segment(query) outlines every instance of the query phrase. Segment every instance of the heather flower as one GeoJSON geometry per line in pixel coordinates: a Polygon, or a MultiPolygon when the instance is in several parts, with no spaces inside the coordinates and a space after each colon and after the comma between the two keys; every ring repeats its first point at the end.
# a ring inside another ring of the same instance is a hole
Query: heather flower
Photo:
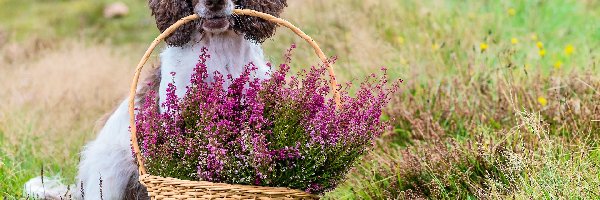
{"type": "Polygon", "coordinates": [[[208,74],[205,63],[211,56],[203,49],[184,97],[178,97],[175,92],[178,88],[173,84],[168,85],[166,99],[159,106],[156,92],[151,92],[146,95],[136,117],[138,135],[146,166],[151,174],[190,180],[201,180],[226,183],[295,188],[318,194],[334,188],[342,179],[355,162],[371,148],[375,139],[387,129],[388,125],[380,120],[382,107],[386,106],[397,85],[388,85],[385,70],[382,77],[372,75],[361,85],[354,98],[347,92],[352,85],[348,84],[340,89],[343,104],[336,110],[335,102],[331,97],[325,66],[315,66],[289,77],[292,47],[286,54],[286,59],[268,80],[258,80],[251,75],[258,69],[251,63],[245,66],[242,74],[238,78],[217,73],[208,74]],[[226,82],[231,84],[225,88],[226,82]]]}

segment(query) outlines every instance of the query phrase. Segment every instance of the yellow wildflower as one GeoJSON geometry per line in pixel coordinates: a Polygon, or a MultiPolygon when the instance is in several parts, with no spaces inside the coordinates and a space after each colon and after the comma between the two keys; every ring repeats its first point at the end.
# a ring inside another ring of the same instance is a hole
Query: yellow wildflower
{"type": "Polygon", "coordinates": [[[509,8],[507,12],[509,16],[515,16],[516,14],[516,10],[513,8],[509,8]]]}
{"type": "Polygon", "coordinates": [[[515,45],[519,43],[517,42],[519,42],[517,38],[512,38],[511,41],[512,44],[515,45]]]}
{"type": "Polygon", "coordinates": [[[439,50],[440,49],[440,45],[436,43],[435,42],[432,46],[432,50],[435,51],[439,50]]]}
{"type": "Polygon", "coordinates": [[[488,48],[488,44],[484,43],[481,43],[480,46],[480,48],[482,52],[487,50],[488,48]]]}
{"type": "Polygon", "coordinates": [[[542,57],[544,57],[546,54],[546,50],[544,49],[540,49],[539,51],[539,55],[542,57]]]}
{"type": "Polygon", "coordinates": [[[400,36],[398,36],[399,37],[396,37],[395,41],[398,45],[402,45],[406,42],[405,41],[404,37],[400,36]]]}
{"type": "Polygon", "coordinates": [[[539,40],[536,44],[539,49],[543,49],[544,48],[544,44],[540,41],[539,40]]]}
{"type": "Polygon", "coordinates": [[[353,40],[352,33],[353,32],[348,31],[344,33],[344,36],[346,41],[350,41],[353,40]]]}
{"type": "Polygon", "coordinates": [[[539,105],[546,106],[548,103],[547,99],[541,96],[537,98],[538,102],[539,103],[541,104],[539,105]]]}
{"type": "Polygon", "coordinates": [[[477,17],[477,15],[475,13],[471,12],[467,14],[467,17],[470,19],[476,19],[477,17]]]}
{"type": "Polygon", "coordinates": [[[408,63],[408,62],[405,58],[401,57],[400,59],[400,63],[403,65],[407,65],[408,63]]]}
{"type": "Polygon", "coordinates": [[[560,69],[561,68],[563,63],[559,60],[560,61],[556,61],[554,65],[555,70],[556,69],[560,69]]]}
{"type": "Polygon", "coordinates": [[[536,33],[532,33],[531,38],[533,41],[537,41],[538,39],[538,37],[536,33]]]}
{"type": "Polygon", "coordinates": [[[567,56],[569,56],[574,53],[575,49],[573,45],[570,44],[566,46],[564,51],[567,56]]]}

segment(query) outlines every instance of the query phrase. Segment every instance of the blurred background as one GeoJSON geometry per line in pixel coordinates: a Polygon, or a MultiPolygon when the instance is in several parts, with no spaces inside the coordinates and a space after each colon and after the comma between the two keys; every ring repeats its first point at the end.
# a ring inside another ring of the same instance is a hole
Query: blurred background
{"type": "MultiPolygon", "coordinates": [[[[324,197],[334,199],[383,199],[444,198],[449,199],[486,198],[600,198],[600,152],[598,142],[600,135],[600,74],[600,0],[382,0],[376,1],[354,0],[288,0],[289,6],[282,17],[295,24],[319,42],[326,54],[339,57],[336,69],[342,81],[360,80],[370,73],[378,73],[382,65],[389,69],[390,79],[404,79],[401,90],[386,112],[386,118],[394,128],[381,139],[371,155],[365,157],[338,188],[324,197]]],[[[0,197],[19,198],[25,181],[41,174],[62,176],[67,184],[74,180],[79,152],[84,144],[95,137],[96,121],[109,112],[125,97],[134,66],[158,32],[145,0],[0,0],[0,197]]],[[[275,63],[282,61],[284,51],[293,44],[299,44],[293,56],[293,69],[297,70],[319,63],[309,46],[287,29],[279,29],[277,35],[263,44],[268,59],[275,63]]],[[[158,62],[155,53],[151,62],[158,62]]]]}

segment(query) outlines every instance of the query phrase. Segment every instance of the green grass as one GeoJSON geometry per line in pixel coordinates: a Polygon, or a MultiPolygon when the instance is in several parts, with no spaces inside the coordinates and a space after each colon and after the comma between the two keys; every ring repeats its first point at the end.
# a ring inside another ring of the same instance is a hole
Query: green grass
{"type": "Polygon", "coordinates": [[[0,15],[4,20],[0,24],[0,28],[10,33],[12,39],[22,41],[32,37],[53,38],[74,38],[82,36],[99,41],[110,41],[118,44],[151,41],[158,32],[148,10],[148,8],[144,1],[128,0],[123,1],[129,8],[129,14],[125,17],[113,19],[108,19],[103,17],[103,10],[104,6],[113,1],[104,0],[96,1],[78,1],[56,0],[43,1],[29,0],[18,1],[10,0],[0,0],[0,15]]]}
{"type": "MultiPolygon", "coordinates": [[[[39,118],[30,115],[12,114],[10,120],[1,120],[0,136],[0,169],[0,181],[2,184],[0,188],[0,196],[9,197],[20,196],[24,183],[33,177],[43,173],[47,176],[60,176],[70,180],[75,177],[78,154],[81,148],[81,143],[77,146],[60,147],[65,155],[56,155],[57,151],[52,149],[45,151],[40,151],[39,145],[48,144],[49,140],[48,135],[39,135],[35,134],[37,127],[44,126],[38,123],[39,118]],[[14,136],[19,133],[23,136],[14,136]],[[6,139],[11,137],[12,141],[6,139]],[[11,124],[6,124],[6,122],[11,122],[11,124]]],[[[53,144],[66,144],[66,139],[59,138],[55,138],[53,144]]],[[[19,111],[22,113],[31,113],[31,111],[19,111]]],[[[53,131],[41,131],[50,133],[53,131]]],[[[43,113],[38,113],[35,115],[40,115],[43,113]]]]}
{"type": "MultiPolygon", "coordinates": [[[[499,1],[384,0],[380,1],[347,0],[307,1],[291,1],[284,17],[297,25],[319,42],[327,54],[340,57],[335,69],[343,82],[375,72],[382,66],[388,67],[391,77],[405,79],[397,98],[386,112],[394,128],[369,155],[355,167],[344,184],[324,197],[331,199],[400,199],[421,197],[436,199],[503,199],[507,198],[524,199],[600,199],[600,159],[599,140],[600,121],[600,105],[600,2],[592,0],[522,1],[515,0],[499,1]],[[575,51],[566,53],[570,45],[575,51]],[[538,42],[543,42],[543,48],[537,47],[538,42]],[[539,56],[542,48],[546,56],[539,56]]],[[[94,96],[59,87],[45,88],[66,94],[66,100],[37,95],[23,103],[11,90],[22,89],[11,75],[27,69],[33,59],[17,60],[26,64],[14,69],[5,66],[15,66],[0,59],[0,69],[8,71],[0,75],[0,82],[4,85],[0,97],[13,103],[0,108],[0,196],[18,196],[25,181],[39,173],[43,163],[45,174],[62,176],[71,181],[76,171],[77,153],[84,142],[92,137],[93,122],[110,109],[111,103],[121,97],[112,93],[94,96]],[[82,107],[70,113],[56,114],[48,111],[54,103],[67,110],[82,107]],[[62,119],[60,123],[53,123],[55,119],[62,119]],[[46,155],[58,155],[51,159],[46,155]]],[[[32,38],[69,43],[73,39],[127,50],[122,60],[134,63],[157,32],[144,1],[126,0],[132,14],[120,19],[102,19],[102,6],[111,1],[32,1],[0,0],[0,30],[9,33],[9,43],[27,44],[32,38]]],[[[269,59],[276,63],[281,61],[282,52],[293,43],[299,44],[294,56],[293,66],[295,70],[317,63],[317,58],[304,42],[282,28],[274,38],[263,44],[269,59]]],[[[118,87],[114,79],[123,79],[126,86],[128,74],[99,80],[118,87]]],[[[35,55],[44,58],[44,51],[35,55]]],[[[26,91],[39,89],[24,87],[26,91]]],[[[101,88],[100,84],[89,87],[101,88]]]]}

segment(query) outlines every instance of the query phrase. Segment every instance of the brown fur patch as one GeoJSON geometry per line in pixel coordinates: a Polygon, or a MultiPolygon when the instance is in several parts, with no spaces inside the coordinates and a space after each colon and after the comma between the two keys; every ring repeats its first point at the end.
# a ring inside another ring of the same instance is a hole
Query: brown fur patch
{"type": "MultiPolygon", "coordinates": [[[[193,14],[193,8],[191,0],[149,0],[149,6],[152,12],[152,15],[155,16],[156,22],[158,29],[162,32],[177,21],[182,18],[193,14]]],[[[195,31],[202,32],[204,31],[198,25],[198,21],[194,21],[186,24],[180,27],[170,36],[166,40],[167,44],[174,46],[181,46],[187,43],[191,38],[192,35],[195,31]]]]}
{"type": "Polygon", "coordinates": [[[127,186],[124,198],[124,200],[149,200],[150,198],[148,195],[147,189],[139,182],[138,174],[136,174],[131,177],[127,186]]]}
{"type": "MultiPolygon", "coordinates": [[[[269,22],[260,18],[256,17],[244,16],[235,16],[234,21],[233,28],[237,33],[244,34],[245,38],[256,42],[261,43],[272,36],[273,36],[276,30],[277,26],[275,23],[269,22]]],[[[234,0],[234,4],[241,9],[250,9],[265,13],[270,14],[274,16],[279,17],[285,7],[287,7],[287,0],[234,0]]]]}
{"type": "Polygon", "coordinates": [[[145,102],[145,98],[144,98],[150,91],[154,91],[158,94],[159,89],[161,80],[161,70],[160,66],[153,66],[152,69],[151,74],[147,77],[146,77],[144,82],[141,84],[144,84],[141,88],[136,94],[136,98],[139,99],[139,103],[140,105],[144,103],[145,102]]]}

